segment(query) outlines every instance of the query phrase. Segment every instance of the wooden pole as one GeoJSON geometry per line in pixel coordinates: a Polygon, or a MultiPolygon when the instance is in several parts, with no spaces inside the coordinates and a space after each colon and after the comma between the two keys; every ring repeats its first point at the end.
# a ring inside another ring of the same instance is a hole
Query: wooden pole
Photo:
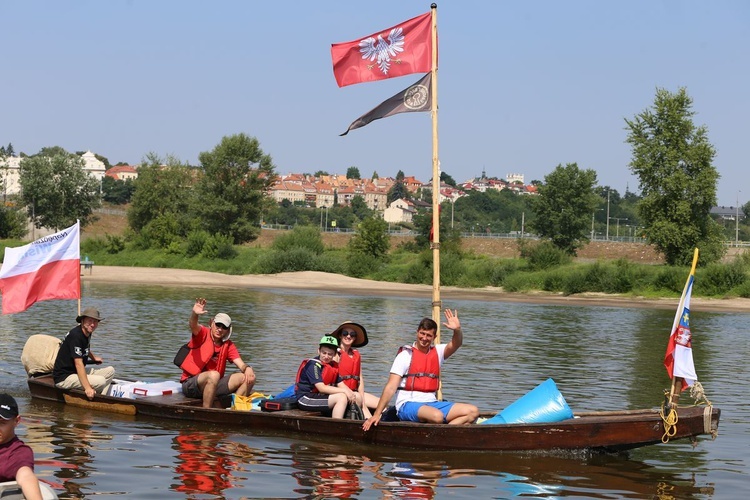
{"type": "Polygon", "coordinates": [[[432,305],[432,318],[437,324],[435,343],[440,343],[440,317],[442,306],[440,296],[440,242],[439,217],[440,175],[438,149],[438,124],[437,69],[437,6],[434,2],[431,6],[432,22],[431,44],[432,49],[431,82],[431,110],[432,132],[432,218],[433,238],[431,245],[433,256],[433,282],[432,305]]]}
{"type": "MultiPolygon", "coordinates": [[[[442,307],[440,296],[440,230],[439,226],[440,216],[440,170],[438,150],[438,123],[437,70],[437,5],[432,2],[431,7],[432,20],[431,41],[432,52],[431,77],[431,111],[432,133],[432,217],[433,239],[431,243],[431,248],[433,252],[433,283],[432,306],[432,318],[437,324],[436,335],[434,343],[439,345],[440,341],[441,311],[442,307]]],[[[442,383],[440,383],[437,393],[437,399],[442,401],[442,383]]]]}

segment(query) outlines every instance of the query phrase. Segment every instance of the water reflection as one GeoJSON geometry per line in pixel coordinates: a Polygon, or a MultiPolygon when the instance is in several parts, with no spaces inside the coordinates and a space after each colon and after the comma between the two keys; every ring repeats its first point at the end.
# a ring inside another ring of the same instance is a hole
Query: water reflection
{"type": "MultiPolygon", "coordinates": [[[[43,302],[18,315],[0,316],[0,373],[5,387],[22,405],[23,424],[19,433],[35,450],[40,476],[56,485],[62,498],[82,498],[105,494],[137,498],[222,498],[298,496],[317,498],[437,498],[444,497],[506,498],[516,496],[626,498],[738,498],[748,491],[746,450],[750,442],[750,366],[746,362],[750,350],[745,338],[749,314],[711,314],[692,310],[695,366],[709,398],[723,410],[718,440],[702,439],[695,450],[688,442],[636,450],[628,456],[569,455],[558,457],[528,455],[425,453],[315,440],[314,436],[265,436],[251,429],[225,428],[101,413],[30,400],[19,356],[18,332],[52,334],[60,337],[74,325],[76,301],[43,302]]],[[[669,381],[661,361],[675,311],[557,306],[458,300],[444,305],[457,308],[465,331],[464,346],[444,367],[443,397],[475,403],[484,411],[498,411],[551,376],[574,411],[656,407],[669,381]]],[[[274,394],[290,384],[301,359],[314,353],[317,340],[345,320],[355,320],[367,326],[370,342],[363,350],[363,370],[372,393],[381,390],[398,345],[412,341],[418,318],[430,315],[429,298],[354,297],[321,292],[230,290],[84,284],[84,305],[97,305],[106,317],[92,340],[98,353],[115,365],[119,376],[153,380],[176,380],[181,372],[170,363],[175,351],[188,337],[187,319],[195,296],[208,295],[216,310],[225,310],[238,324],[233,339],[258,373],[258,390],[274,394]]]]}
{"type": "Polygon", "coordinates": [[[296,470],[291,474],[297,481],[299,488],[295,488],[295,492],[302,494],[309,498],[358,498],[363,490],[360,482],[360,475],[370,467],[365,465],[366,458],[359,455],[347,455],[338,453],[334,450],[324,448],[304,443],[292,443],[289,448],[292,455],[292,467],[296,470]]]}
{"type": "Polygon", "coordinates": [[[172,486],[174,490],[184,493],[190,498],[196,494],[209,494],[219,497],[223,496],[224,490],[232,487],[232,470],[237,467],[237,463],[231,453],[223,446],[227,434],[219,433],[214,433],[182,431],[173,439],[173,447],[176,452],[176,458],[177,464],[175,468],[180,483],[172,486]]]}

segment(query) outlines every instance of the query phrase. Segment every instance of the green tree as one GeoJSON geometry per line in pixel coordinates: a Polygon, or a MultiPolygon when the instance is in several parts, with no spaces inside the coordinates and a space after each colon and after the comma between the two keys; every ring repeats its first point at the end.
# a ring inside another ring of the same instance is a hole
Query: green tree
{"type": "Polygon", "coordinates": [[[133,180],[129,178],[124,180],[114,178],[106,175],[102,180],[102,199],[108,203],[119,204],[125,204],[131,201],[135,188],[133,180]]]}
{"type": "Polygon", "coordinates": [[[360,220],[364,220],[372,215],[372,210],[370,210],[366,203],[364,198],[360,195],[355,195],[351,201],[351,208],[353,212],[360,220]]]}
{"type": "Polygon", "coordinates": [[[347,170],[346,174],[346,178],[349,179],[360,179],[360,172],[357,166],[350,166],[347,170]]]}
{"type": "Polygon", "coordinates": [[[324,176],[328,176],[329,174],[327,171],[319,170],[315,172],[314,176],[318,178],[324,176]]]}
{"type": "Polygon", "coordinates": [[[709,143],[705,126],[696,127],[693,121],[692,100],[683,87],[674,93],[658,88],[653,106],[637,115],[631,120],[625,120],[629,131],[627,141],[632,147],[631,171],[638,177],[643,198],[638,207],[646,238],[663,254],[669,265],[686,265],[691,262],[694,248],[699,247],[703,262],[715,262],[724,255],[721,227],[710,217],[710,209],[716,205],[716,192],[719,175],[713,164],[716,149],[709,143]]]}
{"type": "Polygon", "coordinates": [[[379,179],[379,177],[377,171],[373,171],[373,173],[371,179],[372,181],[379,179]]]}
{"type": "Polygon", "coordinates": [[[357,227],[357,233],[349,240],[349,247],[351,251],[361,253],[375,258],[380,259],[386,256],[390,248],[390,237],[388,233],[388,225],[381,217],[366,217],[357,227]]]}
{"type": "Polygon", "coordinates": [[[4,206],[0,206],[0,239],[20,239],[26,236],[28,232],[26,228],[27,224],[26,216],[24,212],[15,207],[4,206]]]}
{"type": "Polygon", "coordinates": [[[204,227],[209,233],[230,235],[236,244],[254,240],[259,234],[260,228],[259,223],[261,214],[270,202],[267,193],[276,177],[271,157],[263,152],[257,139],[242,133],[223,137],[220,143],[210,152],[203,152],[198,156],[204,171],[198,182],[199,201],[197,209],[204,227]]]}
{"type": "Polygon", "coordinates": [[[160,217],[173,215],[179,222],[179,232],[185,236],[191,229],[191,219],[190,212],[192,208],[193,190],[193,171],[174,157],[161,158],[154,153],[149,153],[143,161],[138,171],[139,175],[134,181],[134,189],[131,206],[128,210],[128,221],[131,228],[138,233],[150,223],[160,217]]]}
{"type": "Polygon", "coordinates": [[[396,200],[401,199],[411,199],[411,194],[403,182],[403,180],[396,180],[396,181],[389,190],[387,194],[387,203],[389,204],[396,200]]]}
{"type": "Polygon", "coordinates": [[[578,248],[589,239],[590,219],[599,199],[593,190],[597,179],[594,169],[580,170],[576,163],[570,163],[565,166],[559,165],[545,177],[544,183],[538,187],[538,196],[533,197],[531,205],[536,217],[530,224],[532,230],[543,238],[548,239],[558,248],[571,255],[575,255],[578,248]]]}
{"type": "Polygon", "coordinates": [[[84,164],[81,158],[58,147],[44,148],[39,154],[23,159],[20,164],[19,181],[21,188],[20,198],[36,228],[46,227],[58,230],[75,224],[76,220],[80,220],[81,226],[85,226],[92,221],[94,209],[100,207],[99,181],[89,175],[83,170],[84,164]]]}
{"type": "Polygon", "coordinates": [[[441,182],[449,185],[457,188],[457,184],[455,180],[448,174],[444,172],[441,172],[440,176],[440,180],[441,182]]]}

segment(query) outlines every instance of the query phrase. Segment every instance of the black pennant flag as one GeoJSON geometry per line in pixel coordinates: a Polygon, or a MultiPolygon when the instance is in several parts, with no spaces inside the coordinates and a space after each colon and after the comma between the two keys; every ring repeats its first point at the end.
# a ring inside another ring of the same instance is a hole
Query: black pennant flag
{"type": "Polygon", "coordinates": [[[428,73],[417,82],[406,89],[383,102],[373,109],[355,120],[341,136],[347,135],[349,131],[362,127],[375,120],[391,116],[400,113],[430,111],[431,107],[431,73],[428,73]]]}

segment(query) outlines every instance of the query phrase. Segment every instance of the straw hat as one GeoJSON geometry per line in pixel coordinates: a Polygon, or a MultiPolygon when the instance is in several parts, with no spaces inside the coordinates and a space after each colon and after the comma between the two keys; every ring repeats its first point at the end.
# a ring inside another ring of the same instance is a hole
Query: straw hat
{"type": "Polygon", "coordinates": [[[357,334],[356,338],[351,347],[357,348],[366,346],[368,343],[368,339],[366,331],[364,327],[357,323],[348,321],[341,324],[337,329],[333,331],[330,335],[340,339],[342,330],[348,330],[355,331],[357,334]]]}
{"type": "Polygon", "coordinates": [[[76,318],[76,322],[80,324],[84,317],[88,317],[96,320],[101,321],[104,319],[100,314],[100,313],[97,309],[92,307],[88,307],[78,316],[76,318]]]}

